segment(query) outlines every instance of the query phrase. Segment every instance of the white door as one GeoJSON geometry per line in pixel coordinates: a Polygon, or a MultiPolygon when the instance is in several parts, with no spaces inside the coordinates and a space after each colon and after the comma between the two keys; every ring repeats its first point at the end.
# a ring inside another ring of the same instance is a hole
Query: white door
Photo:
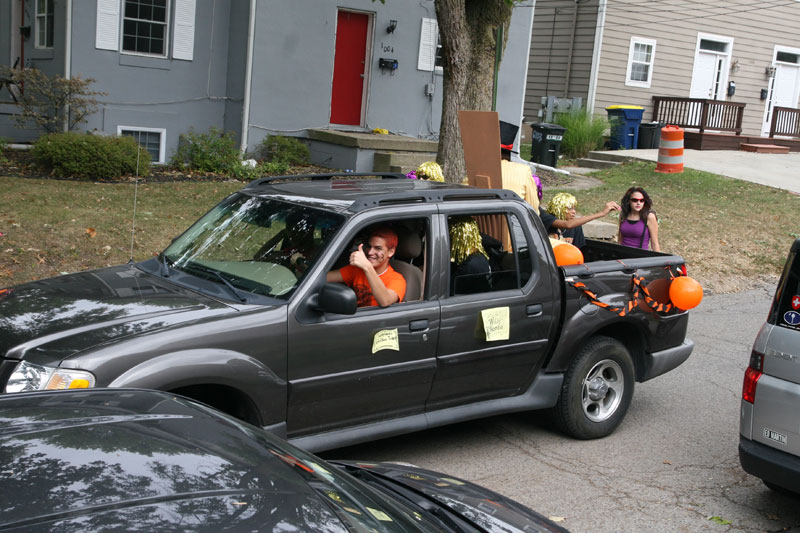
{"type": "MultiPolygon", "coordinates": [[[[725,86],[727,75],[727,55],[699,50],[696,56],[690,92],[690,98],[696,98],[718,100],[724,100],[726,96],[725,86]]],[[[717,124],[717,115],[723,113],[721,109],[712,107],[707,118],[707,125],[717,124]]],[[[699,124],[701,120],[702,106],[696,105],[691,108],[695,116],[691,117],[694,123],[699,124]]],[[[707,129],[709,132],[717,130],[707,129]]]]}
{"type": "Polygon", "coordinates": [[[766,109],[762,131],[763,136],[769,135],[772,117],[772,110],[775,106],[796,108],[800,94],[800,65],[796,64],[775,63],[775,75],[770,81],[768,89],[768,97],[766,103],[766,109]]]}
{"type": "Polygon", "coordinates": [[[694,67],[690,92],[690,98],[717,99],[715,95],[718,91],[718,79],[720,75],[719,60],[718,54],[703,51],[699,51],[696,57],[694,67]]]}

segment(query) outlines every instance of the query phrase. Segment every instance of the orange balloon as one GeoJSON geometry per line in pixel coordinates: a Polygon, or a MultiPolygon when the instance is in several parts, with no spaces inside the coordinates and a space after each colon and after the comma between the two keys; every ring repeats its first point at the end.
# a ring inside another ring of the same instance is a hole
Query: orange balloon
{"type": "Polygon", "coordinates": [[[557,266],[564,266],[580,264],[584,264],[584,258],[582,253],[578,247],[568,243],[561,243],[553,249],[556,260],[557,266]]]}
{"type": "MultiPolygon", "coordinates": [[[[670,288],[671,280],[667,278],[659,278],[647,283],[646,287],[651,297],[657,302],[663,304],[670,304],[669,289],[670,288]]],[[[653,310],[642,298],[639,303],[639,307],[644,310],[653,311],[653,310]]]]}
{"type": "Polygon", "coordinates": [[[669,289],[669,296],[674,305],[683,310],[688,310],[697,306],[701,301],[703,297],[703,290],[701,285],[695,280],[687,276],[681,276],[673,280],[669,289]]]}

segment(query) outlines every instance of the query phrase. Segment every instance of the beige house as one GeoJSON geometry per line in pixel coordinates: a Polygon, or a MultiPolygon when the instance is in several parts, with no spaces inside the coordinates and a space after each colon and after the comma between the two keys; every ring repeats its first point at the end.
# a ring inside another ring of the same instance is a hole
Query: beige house
{"type": "MultiPolygon", "coordinates": [[[[669,122],[695,123],[707,132],[727,132],[756,137],[769,135],[774,106],[797,108],[800,95],[800,2],[793,0],[754,2],[739,0],[709,0],[693,3],[679,1],[637,0],[536,0],[525,107],[526,122],[538,121],[541,97],[551,95],[559,97],[581,97],[589,108],[601,113],[606,106],[618,104],[640,105],[645,108],[644,121],[652,120],[660,97],[673,97],[668,101],[662,101],[658,117],[669,122]],[[711,100],[708,109],[687,99],[711,100]]],[[[796,114],[791,130],[797,131],[798,122],[796,114]]]]}

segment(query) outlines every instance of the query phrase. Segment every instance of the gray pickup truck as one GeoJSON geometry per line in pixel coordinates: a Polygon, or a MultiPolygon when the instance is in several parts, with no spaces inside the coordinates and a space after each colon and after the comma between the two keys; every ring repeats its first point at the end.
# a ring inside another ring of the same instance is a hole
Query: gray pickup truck
{"type": "Polygon", "coordinates": [[[550,408],[560,429],[583,440],[609,435],[620,423],[630,404],[635,382],[643,382],[675,368],[689,357],[694,344],[685,338],[689,313],[644,297],[648,284],[686,274],[683,258],[591,240],[584,249],[585,264],[559,268],[538,214],[512,192],[405,179],[401,175],[323,175],[259,179],[219,203],[156,257],[143,262],[55,277],[0,290],[0,389],[5,393],[79,387],[128,387],[166,390],[197,399],[316,451],[502,413],[550,408]],[[405,277],[408,289],[402,302],[386,307],[357,308],[351,288],[326,282],[326,272],[345,265],[351,252],[372,224],[390,225],[400,237],[391,265],[405,277]],[[485,237],[491,266],[488,283],[481,291],[463,289],[469,280],[452,279],[448,222],[473,216],[485,237]],[[299,228],[309,237],[304,243],[290,242],[299,228]]]}

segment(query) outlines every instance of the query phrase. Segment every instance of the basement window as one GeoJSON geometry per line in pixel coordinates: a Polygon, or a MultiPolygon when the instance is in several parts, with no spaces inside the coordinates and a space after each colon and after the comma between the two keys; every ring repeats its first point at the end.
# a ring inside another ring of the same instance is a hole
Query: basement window
{"type": "Polygon", "coordinates": [[[166,130],[161,128],[148,128],[136,127],[118,126],[118,135],[123,136],[129,136],[134,138],[140,146],[144,148],[150,154],[151,162],[156,163],[164,163],[166,130]]]}

